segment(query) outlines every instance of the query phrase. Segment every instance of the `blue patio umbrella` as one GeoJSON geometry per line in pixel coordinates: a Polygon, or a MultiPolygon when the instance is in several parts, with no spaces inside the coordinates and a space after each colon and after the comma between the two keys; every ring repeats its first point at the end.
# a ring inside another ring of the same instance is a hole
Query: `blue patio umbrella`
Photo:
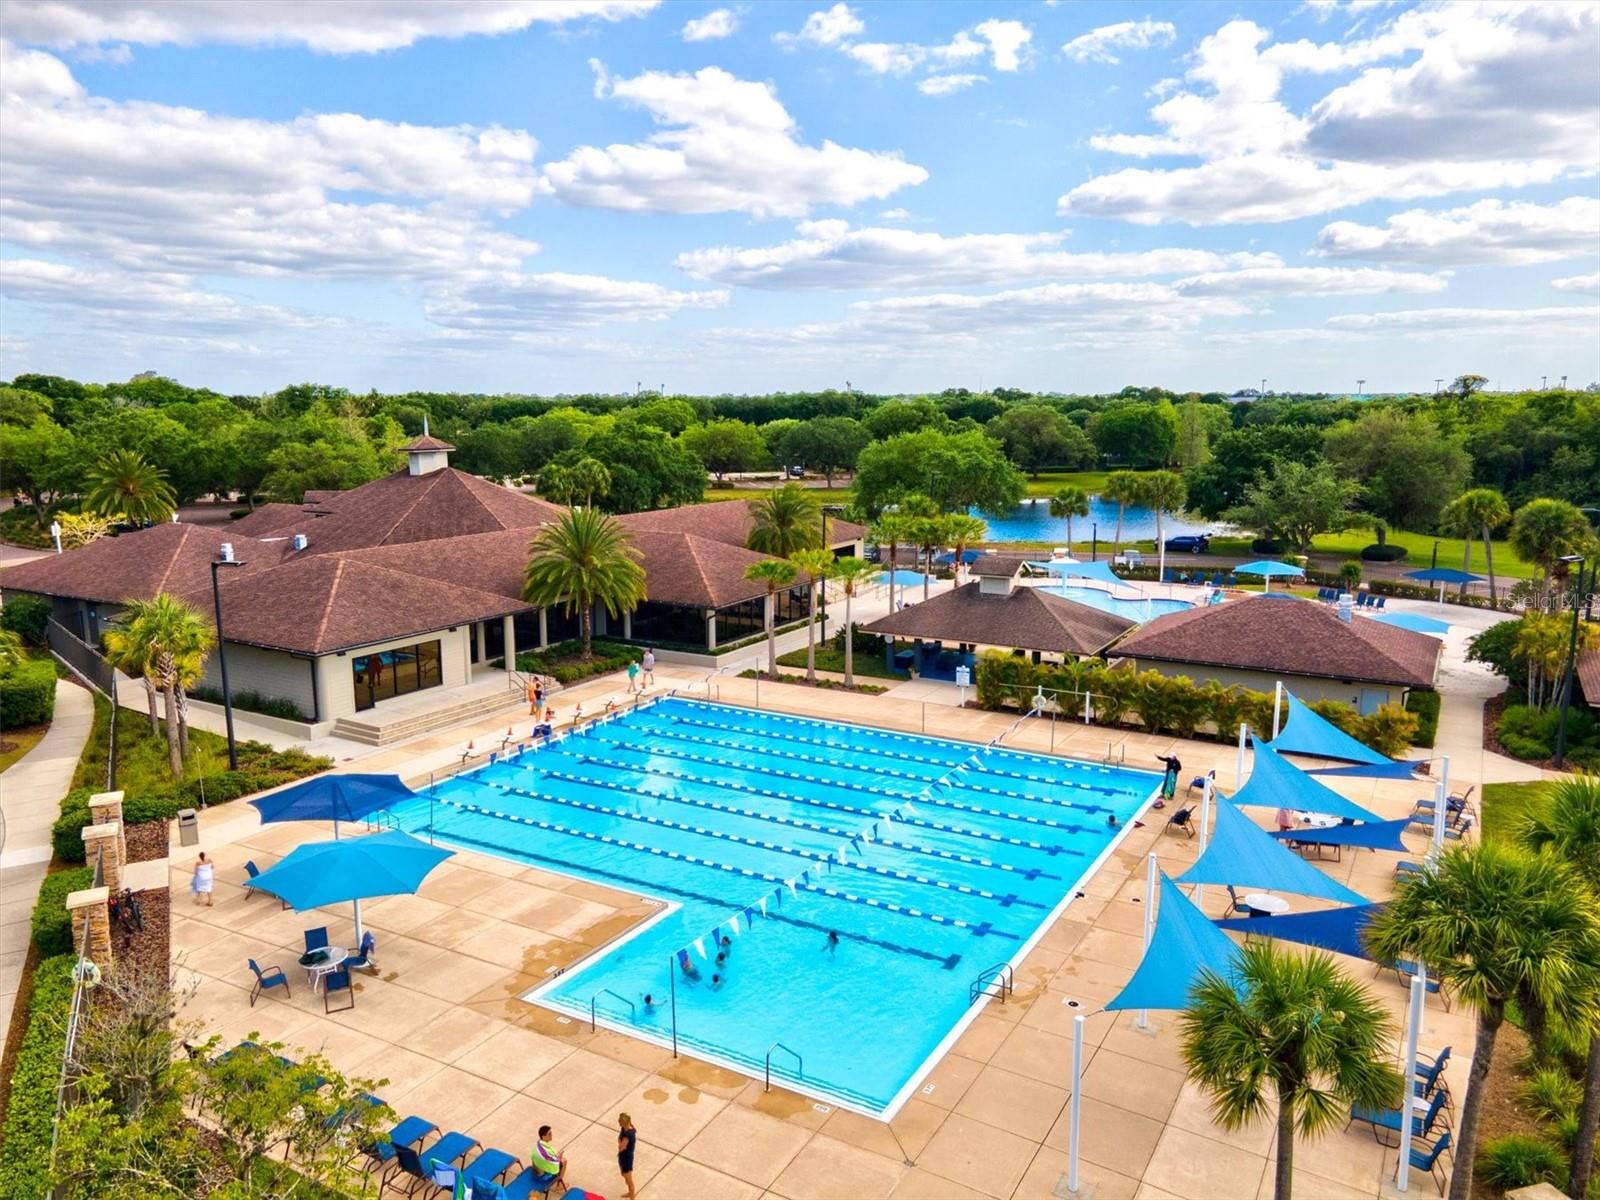
{"type": "Polygon", "coordinates": [[[1439,587],[1438,594],[1438,602],[1442,604],[1444,588],[1447,584],[1463,584],[1480,581],[1483,577],[1454,568],[1433,567],[1428,569],[1408,572],[1403,577],[1421,582],[1437,583],[1439,587]]]}
{"type": "Polygon", "coordinates": [[[329,773],[306,779],[250,802],[259,812],[263,823],[304,820],[333,820],[336,840],[339,821],[354,821],[415,796],[396,775],[329,773]]]}
{"type": "Polygon", "coordinates": [[[1264,577],[1264,591],[1270,591],[1270,580],[1274,577],[1303,577],[1305,573],[1302,568],[1285,563],[1268,560],[1261,560],[1232,568],[1235,574],[1246,575],[1256,575],[1264,577]]]}
{"type": "Polygon", "coordinates": [[[360,909],[361,899],[415,893],[427,875],[454,851],[430,845],[398,829],[354,838],[302,844],[244,885],[278,897],[298,912],[345,901],[354,901],[357,945],[362,931],[360,909]]]}

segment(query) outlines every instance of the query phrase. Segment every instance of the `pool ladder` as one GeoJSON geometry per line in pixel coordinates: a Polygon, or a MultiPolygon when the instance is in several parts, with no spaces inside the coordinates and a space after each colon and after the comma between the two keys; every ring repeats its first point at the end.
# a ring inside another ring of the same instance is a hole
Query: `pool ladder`
{"type": "Polygon", "coordinates": [[[779,1041],[775,1041],[767,1050],[765,1058],[765,1090],[770,1092],[771,1088],[772,1056],[775,1050],[782,1050],[794,1058],[796,1065],[796,1078],[804,1078],[803,1060],[800,1054],[779,1041]]]}
{"type": "Polygon", "coordinates": [[[631,1017],[637,1022],[637,1014],[636,1007],[633,1001],[608,988],[601,988],[591,996],[590,1006],[591,1010],[591,1033],[597,1030],[597,1002],[600,997],[608,994],[621,1001],[629,1007],[631,1017]]]}
{"type": "Polygon", "coordinates": [[[1006,962],[987,968],[976,977],[969,988],[969,1006],[981,996],[987,995],[998,996],[1003,1004],[1014,991],[1014,972],[1012,966],[1006,962]]]}

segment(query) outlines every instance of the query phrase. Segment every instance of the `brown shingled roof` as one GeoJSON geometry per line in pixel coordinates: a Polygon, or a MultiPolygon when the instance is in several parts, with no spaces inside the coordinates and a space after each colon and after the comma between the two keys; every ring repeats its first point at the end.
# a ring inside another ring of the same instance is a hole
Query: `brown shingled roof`
{"type": "Polygon", "coordinates": [[[982,595],[978,583],[969,583],[951,591],[885,616],[863,627],[867,632],[914,638],[1078,655],[1095,654],[1132,627],[1133,621],[1062,598],[1039,588],[1021,587],[1006,596],[982,595]]]}
{"type": "MultiPolygon", "coordinates": [[[[744,548],[754,521],[750,508],[752,501],[737,499],[625,514],[618,518],[630,531],[644,529],[690,535],[744,548]]],[[[857,540],[865,535],[862,526],[832,518],[829,523],[834,543],[857,540]]]]}
{"type": "Polygon", "coordinates": [[[988,577],[1009,578],[1016,575],[1028,560],[1028,556],[1017,554],[984,554],[977,557],[968,568],[969,574],[979,577],[988,577]]]}
{"type": "Polygon", "coordinates": [[[308,526],[309,552],[317,554],[388,544],[422,541],[509,529],[529,529],[558,518],[564,509],[451,468],[414,476],[403,470],[340,494],[333,502],[320,505],[331,513],[308,526]]]}
{"type": "Polygon", "coordinates": [[[302,505],[275,502],[260,505],[253,511],[226,526],[230,533],[259,537],[281,533],[305,532],[312,519],[302,505]]]}
{"type": "Polygon", "coordinates": [[[289,552],[286,543],[264,543],[219,527],[167,522],[134,532],[100,539],[84,547],[37,558],[0,571],[0,588],[111,604],[131,598],[149,599],[162,591],[183,594],[203,592],[209,599],[210,579],[209,564],[216,559],[221,543],[232,542],[245,570],[252,574],[282,561],[289,552]]]}
{"type": "Polygon", "coordinates": [[[359,560],[424,578],[437,579],[512,598],[520,597],[524,570],[530,557],[529,550],[536,531],[528,529],[513,529],[493,532],[434,539],[423,542],[407,542],[343,552],[338,556],[359,560]]]}
{"type": "Polygon", "coordinates": [[[627,535],[641,553],[640,562],[645,571],[648,600],[686,606],[715,608],[766,595],[765,583],[744,579],[744,569],[750,564],[766,560],[768,556],[705,537],[677,532],[630,528],[627,535]]]}
{"type": "Polygon", "coordinates": [[[1590,706],[1600,709],[1600,651],[1584,651],[1578,655],[1575,673],[1585,699],[1590,706]]]}
{"type": "Polygon", "coordinates": [[[399,448],[402,452],[453,451],[457,448],[437,438],[424,434],[407,443],[399,448]]]}
{"type": "Polygon", "coordinates": [[[1432,688],[1442,645],[1439,639],[1357,616],[1346,623],[1330,608],[1304,600],[1251,598],[1167,614],[1143,626],[1116,647],[1116,653],[1133,658],[1289,674],[1432,688]]]}

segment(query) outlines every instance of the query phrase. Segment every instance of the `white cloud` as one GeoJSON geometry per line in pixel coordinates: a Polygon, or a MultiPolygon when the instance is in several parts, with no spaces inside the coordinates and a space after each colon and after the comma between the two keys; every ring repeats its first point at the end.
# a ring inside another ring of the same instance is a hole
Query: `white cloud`
{"type": "Polygon", "coordinates": [[[845,220],[801,222],[796,239],[775,246],[752,249],[724,246],[695,250],[679,255],[675,264],[693,278],[729,286],[782,290],[839,290],[990,285],[1029,279],[1083,279],[1180,274],[1282,266],[1276,255],[1171,248],[1135,252],[1075,253],[1058,249],[1066,236],[1058,233],[945,235],[879,227],[852,230],[845,220]]]}
{"type": "Polygon", "coordinates": [[[828,140],[814,146],[799,142],[797,125],[768,83],[741,80],[718,67],[706,67],[691,75],[649,71],[630,79],[612,79],[597,62],[596,94],[644,108],[662,129],[643,143],[577,147],[564,159],[544,167],[543,187],[565,202],[589,207],[686,213],[741,211],[760,216],[801,216],[818,204],[850,204],[883,197],[925,180],[928,172],[893,153],[847,148],[828,140]]]}
{"type": "Polygon", "coordinates": [[[893,221],[902,221],[909,220],[913,214],[905,208],[891,208],[883,211],[879,213],[879,219],[893,221]]]}
{"type": "MultiPolygon", "coordinates": [[[[798,33],[777,35],[775,41],[790,46],[801,44],[836,49],[873,73],[903,75],[921,69],[940,71],[989,56],[994,70],[1008,72],[1019,70],[1032,35],[1030,28],[1020,21],[990,19],[956,33],[947,44],[873,42],[856,40],[866,29],[864,21],[844,3],[836,3],[832,8],[811,13],[798,33]]],[[[925,94],[938,95],[946,93],[923,89],[925,94]]]]}
{"type": "Polygon", "coordinates": [[[1024,52],[1031,41],[1032,33],[1026,25],[1018,21],[990,19],[980,23],[974,27],[974,33],[991,45],[993,69],[1004,72],[1014,72],[1019,70],[1024,52]]]}
{"type": "Polygon", "coordinates": [[[1115,64],[1119,61],[1116,50],[1139,50],[1172,44],[1177,31],[1171,23],[1145,18],[1138,21],[1127,21],[1096,28],[1072,39],[1062,46],[1062,53],[1074,61],[1115,64]]]}
{"type": "Polygon", "coordinates": [[[1440,308],[1366,314],[1348,314],[1328,318],[1327,325],[1332,328],[1350,330],[1423,329],[1434,331],[1479,331],[1498,332],[1512,327],[1553,332],[1581,332],[1600,333],[1600,306],[1583,306],[1574,305],[1524,309],[1440,308]]]}
{"type": "Polygon", "coordinates": [[[1178,280],[1172,285],[1180,294],[1192,296],[1260,296],[1281,295],[1314,296],[1341,294],[1434,293],[1445,290],[1449,274],[1424,274],[1364,268],[1293,267],[1275,266],[1224,272],[1210,272],[1178,280]]]}
{"type": "Polygon", "coordinates": [[[841,2],[833,5],[830,9],[811,13],[797,35],[779,34],[777,40],[784,42],[798,41],[824,47],[836,45],[865,31],[865,25],[847,5],[841,2]]]}
{"type": "Polygon", "coordinates": [[[1114,217],[1148,225],[1175,219],[1197,225],[1295,219],[1375,199],[1408,200],[1495,185],[1514,187],[1600,172],[1600,141],[1593,134],[1600,106],[1592,81],[1592,63],[1600,58],[1600,5],[1546,4],[1451,4],[1413,8],[1384,23],[1369,38],[1319,44],[1306,41],[1271,44],[1268,30],[1236,19],[1201,41],[1185,79],[1194,86],[1166,97],[1149,112],[1160,133],[1110,134],[1090,139],[1093,149],[1133,157],[1182,156],[1200,160],[1198,165],[1114,171],[1067,191],[1058,204],[1062,214],[1114,217]],[[1297,112],[1280,97],[1286,75],[1354,71],[1355,77],[1297,112]],[[1376,65],[1404,58],[1404,66],[1376,65]]]}
{"type": "Polygon", "coordinates": [[[647,14],[660,0],[450,0],[347,0],[329,4],[284,0],[8,0],[5,35],[15,41],[65,48],[113,43],[193,45],[211,43],[250,45],[299,45],[324,54],[372,53],[409,46],[424,38],[509,34],[536,24],[559,24],[588,19],[614,21],[647,14]]]}
{"type": "Polygon", "coordinates": [[[979,74],[948,74],[930,76],[920,81],[917,85],[918,91],[925,95],[936,96],[950,95],[982,82],[986,82],[986,77],[979,74]]]}
{"type": "Polygon", "coordinates": [[[1566,292],[1592,294],[1600,294],[1600,272],[1595,273],[1558,278],[1551,281],[1551,286],[1558,290],[1566,292]]]}
{"type": "Polygon", "coordinates": [[[557,327],[584,326],[600,322],[661,321],[683,310],[725,307],[729,294],[722,290],[699,292],[676,291],[657,284],[579,274],[543,273],[497,276],[473,282],[426,308],[428,318],[443,327],[482,334],[527,332],[535,333],[557,327]]]}
{"type": "Polygon", "coordinates": [[[1382,227],[1341,220],[1325,226],[1317,235],[1316,252],[1324,257],[1372,259],[1426,265],[1521,265],[1553,261],[1600,252],[1600,198],[1574,196],[1550,205],[1489,199],[1446,211],[1410,210],[1389,216],[1382,227]]]}
{"type": "Polygon", "coordinates": [[[735,33],[739,26],[739,15],[732,10],[727,8],[717,8],[699,18],[692,18],[683,25],[681,32],[683,40],[691,43],[726,38],[735,33]]]}

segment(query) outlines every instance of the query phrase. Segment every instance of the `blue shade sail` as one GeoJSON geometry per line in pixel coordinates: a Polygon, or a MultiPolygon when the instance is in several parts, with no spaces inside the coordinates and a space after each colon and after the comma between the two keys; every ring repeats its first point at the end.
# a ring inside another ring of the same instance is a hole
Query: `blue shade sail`
{"type": "Polygon", "coordinates": [[[1027,565],[1061,577],[1064,587],[1066,578],[1085,578],[1100,581],[1112,586],[1123,585],[1125,581],[1116,576],[1108,563],[1102,561],[1090,562],[1082,562],[1067,560],[1051,560],[1049,561],[1030,561],[1027,565]]]}
{"type": "Polygon", "coordinates": [[[1189,993],[1205,968],[1224,975],[1238,962],[1239,947],[1186,898],[1176,883],[1163,873],[1160,877],[1160,901],[1151,942],[1138,968],[1120,993],[1104,1006],[1108,1011],[1138,1009],[1180,1010],[1188,1007],[1189,993]]]}
{"type": "Polygon", "coordinates": [[[1411,824],[1411,817],[1391,821],[1383,821],[1361,824],[1299,828],[1269,835],[1286,842],[1299,842],[1321,845],[1348,846],[1405,853],[1409,851],[1400,836],[1411,824]]]}
{"type": "Polygon", "coordinates": [[[1364,764],[1387,764],[1393,761],[1347,734],[1315,712],[1295,696],[1285,691],[1288,709],[1285,721],[1278,735],[1270,744],[1279,754],[1292,753],[1364,764]]]}
{"type": "Polygon", "coordinates": [[[1367,898],[1342,885],[1282,845],[1238,810],[1231,802],[1219,797],[1214,804],[1214,827],[1209,845],[1192,867],[1179,877],[1179,882],[1227,885],[1267,891],[1282,891],[1320,898],[1343,904],[1365,904],[1367,898]]]}
{"type": "Polygon", "coordinates": [[[430,872],[455,852],[429,844],[397,829],[360,837],[304,844],[244,885],[278,897],[298,911],[365,898],[415,893],[430,872]]]}
{"type": "Polygon", "coordinates": [[[1253,763],[1249,779],[1231,798],[1235,805],[1303,810],[1334,817],[1370,822],[1382,820],[1379,815],[1347,799],[1280,756],[1273,746],[1257,741],[1254,747],[1253,763]]]}
{"type": "Polygon", "coordinates": [[[1379,902],[1350,907],[1278,916],[1265,919],[1253,918],[1231,918],[1214,922],[1217,928],[1267,935],[1277,939],[1294,942],[1360,958],[1368,957],[1362,940],[1366,926],[1384,906],[1379,902]]]}

